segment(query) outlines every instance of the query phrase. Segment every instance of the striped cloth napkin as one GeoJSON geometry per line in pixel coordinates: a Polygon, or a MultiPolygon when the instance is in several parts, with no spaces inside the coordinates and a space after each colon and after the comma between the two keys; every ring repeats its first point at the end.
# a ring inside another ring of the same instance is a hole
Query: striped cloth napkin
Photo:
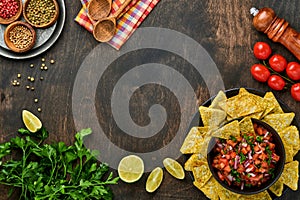
{"type": "MultiPolygon", "coordinates": [[[[129,38],[138,27],[152,10],[157,4],[161,0],[132,0],[130,4],[124,10],[122,17],[118,19],[117,24],[116,33],[114,37],[107,43],[116,49],[119,50],[121,47],[129,38]]],[[[95,22],[88,17],[87,12],[87,6],[90,0],[80,0],[83,6],[82,8],[74,20],[90,32],[94,31],[93,30],[93,25],[95,22]]],[[[115,13],[125,0],[113,0],[111,12],[111,16],[115,13]]]]}

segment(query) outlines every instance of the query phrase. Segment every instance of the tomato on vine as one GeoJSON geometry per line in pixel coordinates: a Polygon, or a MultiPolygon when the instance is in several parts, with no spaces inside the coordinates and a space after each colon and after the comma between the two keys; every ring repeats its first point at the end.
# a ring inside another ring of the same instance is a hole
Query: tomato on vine
{"type": "Polygon", "coordinates": [[[272,52],[271,48],[268,43],[262,42],[256,42],[254,46],[253,51],[255,57],[260,60],[266,60],[270,56],[272,52]]]}
{"type": "Polygon", "coordinates": [[[292,62],[288,63],[286,70],[286,72],[289,78],[296,81],[299,80],[300,80],[300,64],[296,62],[292,62]]]}
{"type": "Polygon", "coordinates": [[[300,101],[300,83],[295,83],[297,84],[292,85],[290,92],[291,92],[291,96],[292,96],[294,100],[299,101],[300,101]]]}
{"type": "Polygon", "coordinates": [[[270,76],[271,75],[269,70],[264,65],[260,64],[254,64],[251,68],[251,73],[254,79],[260,82],[266,82],[270,76]]]}
{"type": "Polygon", "coordinates": [[[270,88],[274,89],[272,90],[276,90],[278,91],[283,90],[286,84],[283,78],[278,75],[271,75],[268,80],[268,84],[270,88]]]}
{"type": "Polygon", "coordinates": [[[282,72],[286,69],[287,65],[287,61],[282,55],[278,54],[274,54],[269,60],[269,64],[272,69],[277,72],[282,72]]]}

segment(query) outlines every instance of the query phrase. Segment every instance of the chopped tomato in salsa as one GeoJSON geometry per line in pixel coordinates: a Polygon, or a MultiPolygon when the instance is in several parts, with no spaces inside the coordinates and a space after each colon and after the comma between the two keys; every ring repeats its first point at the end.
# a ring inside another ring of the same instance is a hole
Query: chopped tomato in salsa
{"type": "Polygon", "coordinates": [[[244,134],[237,138],[232,137],[228,140],[221,139],[217,139],[217,143],[214,149],[216,153],[215,157],[214,157],[212,166],[218,170],[217,174],[221,180],[225,182],[229,185],[235,185],[240,187],[243,191],[244,187],[248,187],[259,186],[274,176],[274,171],[276,163],[278,162],[280,158],[275,152],[275,144],[271,142],[273,141],[272,134],[263,127],[258,125],[259,124],[254,124],[255,133],[244,134]]]}

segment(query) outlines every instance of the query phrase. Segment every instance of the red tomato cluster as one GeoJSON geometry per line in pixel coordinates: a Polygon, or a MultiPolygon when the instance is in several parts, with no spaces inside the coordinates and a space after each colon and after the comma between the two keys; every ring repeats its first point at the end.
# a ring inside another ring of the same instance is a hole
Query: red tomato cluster
{"type": "Polygon", "coordinates": [[[278,90],[279,91],[290,86],[291,95],[296,101],[300,101],[300,84],[293,81],[300,81],[300,64],[297,62],[288,62],[285,57],[279,54],[272,55],[272,50],[268,43],[262,42],[257,42],[254,46],[253,52],[255,57],[260,60],[266,61],[268,59],[268,65],[264,62],[264,64],[254,64],[251,68],[251,73],[254,79],[260,82],[267,82],[268,86],[274,90],[278,90]]]}

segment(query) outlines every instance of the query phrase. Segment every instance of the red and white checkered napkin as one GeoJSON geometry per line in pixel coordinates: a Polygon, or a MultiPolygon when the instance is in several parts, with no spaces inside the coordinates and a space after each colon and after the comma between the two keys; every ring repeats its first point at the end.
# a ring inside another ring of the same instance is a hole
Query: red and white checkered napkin
{"type": "MultiPolygon", "coordinates": [[[[115,36],[107,43],[119,51],[121,47],[129,38],[142,22],[157,4],[161,0],[132,0],[125,10],[122,16],[117,22],[117,28],[115,36]]],[[[93,25],[95,22],[90,19],[87,14],[87,6],[90,0],[80,0],[83,6],[82,8],[74,20],[90,32],[94,31],[93,30],[93,25]]],[[[125,0],[113,0],[111,14],[114,14],[122,4],[125,0]]]]}

